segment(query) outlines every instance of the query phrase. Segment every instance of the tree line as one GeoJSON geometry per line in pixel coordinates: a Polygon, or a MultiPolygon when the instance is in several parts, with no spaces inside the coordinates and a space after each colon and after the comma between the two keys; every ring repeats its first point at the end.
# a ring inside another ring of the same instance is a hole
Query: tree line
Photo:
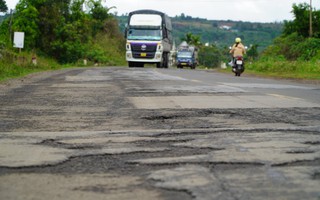
{"type": "Polygon", "coordinates": [[[262,57],[267,58],[271,58],[282,59],[290,61],[301,60],[301,61],[320,60],[320,11],[313,8],[311,8],[309,4],[304,3],[302,4],[294,4],[292,11],[294,18],[292,21],[284,21],[284,29],[282,35],[274,40],[273,44],[266,49],[262,55],[262,57]],[[312,21],[313,33],[311,37],[309,31],[310,26],[309,19],[311,9],[312,9],[312,21]]]}
{"type": "MultiPolygon", "coordinates": [[[[109,12],[111,8],[107,8],[102,5],[102,0],[20,0],[11,16],[9,16],[0,24],[0,44],[8,49],[12,47],[12,32],[25,32],[25,49],[28,51],[33,51],[46,56],[55,58],[61,63],[72,63],[76,62],[80,59],[88,59],[97,62],[107,62],[115,57],[109,49],[116,49],[114,53],[122,54],[121,49],[124,49],[124,43],[123,38],[119,31],[117,21],[109,12]],[[109,41],[105,41],[108,37],[109,41]]],[[[5,1],[1,0],[0,7],[2,12],[6,12],[5,1]]]]}
{"type": "MultiPolygon", "coordinates": [[[[97,62],[113,62],[113,64],[124,62],[123,56],[125,51],[124,46],[124,38],[119,29],[118,19],[122,28],[126,20],[125,16],[117,16],[117,20],[110,12],[111,8],[107,8],[102,5],[102,0],[20,0],[14,12],[3,20],[0,26],[0,49],[12,50],[12,35],[14,31],[25,32],[25,49],[43,55],[54,58],[61,63],[73,63],[85,58],[97,62]]],[[[183,40],[190,40],[202,48],[199,58],[203,59],[203,65],[218,66],[220,62],[228,60],[228,47],[235,37],[241,37],[249,48],[248,55],[251,60],[256,59],[258,56],[265,59],[270,57],[278,59],[293,60],[309,60],[320,59],[320,11],[313,8],[313,36],[309,37],[309,24],[310,4],[293,4],[292,11],[295,18],[291,21],[285,21],[281,23],[268,24],[225,21],[210,21],[183,15],[172,18],[174,29],[174,34],[177,44],[183,40]],[[218,27],[223,23],[232,26],[237,31],[222,30],[218,27]],[[262,46],[266,49],[261,53],[258,49],[262,46]],[[209,45],[203,45],[209,41],[209,45]],[[268,47],[265,47],[268,40],[268,47]],[[267,33],[267,29],[272,31],[267,33]]],[[[0,13],[9,11],[4,0],[0,0],[0,13]]]]}
{"type": "Polygon", "coordinates": [[[8,8],[5,1],[4,0],[0,0],[0,12],[7,12],[8,10],[8,8]]]}
{"type": "MultiPolygon", "coordinates": [[[[283,25],[283,29],[279,36],[270,41],[270,44],[261,52],[257,49],[262,42],[259,42],[249,45],[246,57],[251,61],[257,60],[259,58],[260,61],[266,60],[297,61],[310,61],[319,62],[320,58],[320,11],[313,8],[312,15],[312,25],[313,32],[311,36],[309,30],[310,23],[309,18],[311,9],[309,4],[303,3],[301,4],[293,4],[292,8],[292,12],[294,16],[294,19],[290,21],[284,21],[283,25]]],[[[228,48],[214,44],[207,46],[205,46],[199,42],[202,35],[203,34],[195,35],[191,33],[187,33],[181,40],[189,41],[189,43],[197,45],[200,47],[199,58],[199,62],[205,65],[213,67],[218,66],[222,61],[226,61],[229,57],[228,48]]],[[[235,27],[246,26],[248,30],[253,26],[246,23],[235,27]]],[[[240,33],[239,37],[242,37],[247,44],[248,40],[240,33]]],[[[177,18],[190,19],[190,17],[181,16],[177,18]]],[[[320,65],[315,66],[316,70],[320,71],[320,65]]],[[[258,24],[257,28],[263,28],[258,24]]]]}

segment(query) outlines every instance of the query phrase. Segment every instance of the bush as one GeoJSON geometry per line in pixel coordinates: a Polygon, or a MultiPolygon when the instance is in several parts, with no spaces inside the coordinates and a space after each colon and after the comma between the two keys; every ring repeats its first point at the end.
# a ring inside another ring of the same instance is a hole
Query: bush
{"type": "Polygon", "coordinates": [[[222,61],[222,56],[221,52],[217,47],[213,46],[202,46],[200,50],[198,56],[199,56],[199,60],[200,64],[210,68],[219,67],[222,61]]]}
{"type": "Polygon", "coordinates": [[[303,61],[306,60],[308,61],[313,59],[314,57],[318,55],[320,48],[320,39],[314,38],[307,38],[304,42],[297,45],[296,50],[300,52],[300,57],[299,55],[298,59],[303,61]]]}
{"type": "MultiPolygon", "coordinates": [[[[76,63],[80,60],[87,58],[104,63],[108,62],[118,55],[110,53],[112,51],[117,51],[120,45],[108,45],[110,44],[100,45],[100,41],[96,37],[97,35],[104,34],[104,36],[114,40],[122,41],[123,36],[119,32],[119,28],[117,22],[109,13],[110,9],[103,7],[102,2],[94,0],[86,1],[81,0],[69,1],[42,0],[40,1],[28,0],[18,2],[16,11],[13,14],[12,27],[13,31],[18,31],[25,32],[25,50],[31,51],[35,49],[42,52],[47,55],[56,59],[60,63],[76,63]],[[82,9],[86,4],[87,10],[82,9]]],[[[5,20],[1,25],[0,30],[0,49],[4,44],[8,50],[11,48],[9,25],[10,18],[5,20]]],[[[120,49],[125,49],[125,43],[123,43],[120,49]]],[[[124,60],[124,51],[120,58],[124,60]]]]}
{"type": "Polygon", "coordinates": [[[274,44],[270,46],[263,52],[262,57],[271,57],[275,58],[280,56],[286,58],[287,60],[294,61],[296,60],[309,61],[311,60],[317,55],[320,48],[320,39],[318,38],[304,38],[296,33],[294,33],[290,35],[285,37],[280,37],[276,39],[275,38],[274,44]]]}

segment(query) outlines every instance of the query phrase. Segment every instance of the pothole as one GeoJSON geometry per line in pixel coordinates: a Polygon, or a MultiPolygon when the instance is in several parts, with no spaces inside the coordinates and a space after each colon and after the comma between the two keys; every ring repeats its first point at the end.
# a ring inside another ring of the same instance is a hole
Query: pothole
{"type": "Polygon", "coordinates": [[[317,172],[313,174],[312,179],[315,180],[320,180],[320,172],[317,172]]]}
{"type": "Polygon", "coordinates": [[[306,141],[308,142],[304,142],[304,144],[315,145],[320,145],[320,141],[306,141]]]}
{"type": "Polygon", "coordinates": [[[315,151],[309,150],[295,150],[291,151],[288,151],[285,153],[290,154],[310,154],[315,153],[315,151]]]}

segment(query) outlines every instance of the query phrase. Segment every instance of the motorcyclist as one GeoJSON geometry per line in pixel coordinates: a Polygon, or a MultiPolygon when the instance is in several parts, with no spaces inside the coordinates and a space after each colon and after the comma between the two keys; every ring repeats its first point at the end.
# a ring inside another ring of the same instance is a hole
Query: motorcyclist
{"type": "Polygon", "coordinates": [[[245,46],[241,43],[241,37],[240,39],[239,37],[235,39],[235,43],[232,47],[230,51],[230,55],[231,53],[233,57],[233,63],[234,65],[235,58],[240,56],[243,57],[246,52],[245,46]]]}

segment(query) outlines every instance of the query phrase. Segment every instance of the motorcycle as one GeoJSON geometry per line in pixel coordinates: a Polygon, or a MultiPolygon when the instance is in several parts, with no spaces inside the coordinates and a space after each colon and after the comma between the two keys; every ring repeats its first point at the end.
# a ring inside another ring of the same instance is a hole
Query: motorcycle
{"type": "Polygon", "coordinates": [[[241,76],[241,75],[244,71],[245,70],[244,65],[244,61],[243,56],[238,56],[234,58],[233,59],[233,63],[232,70],[235,74],[235,76],[241,76]]]}

